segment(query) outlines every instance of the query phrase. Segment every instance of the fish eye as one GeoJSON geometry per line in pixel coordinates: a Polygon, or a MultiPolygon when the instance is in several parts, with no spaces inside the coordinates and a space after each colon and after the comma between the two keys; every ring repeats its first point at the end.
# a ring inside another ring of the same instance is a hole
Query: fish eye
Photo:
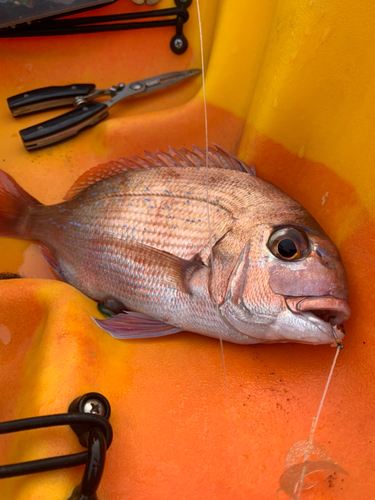
{"type": "Polygon", "coordinates": [[[306,234],[300,229],[293,227],[286,227],[282,228],[278,228],[272,232],[267,245],[269,249],[275,257],[285,261],[294,261],[305,257],[309,252],[309,242],[306,234]]]}

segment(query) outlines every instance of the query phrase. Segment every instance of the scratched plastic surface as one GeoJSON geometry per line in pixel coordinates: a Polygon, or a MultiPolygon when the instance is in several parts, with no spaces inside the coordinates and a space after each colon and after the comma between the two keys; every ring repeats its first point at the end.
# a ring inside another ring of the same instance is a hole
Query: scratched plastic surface
{"type": "MultiPolygon", "coordinates": [[[[186,332],[163,339],[116,341],[97,328],[90,318],[97,313],[95,303],[69,286],[57,281],[34,242],[0,239],[0,271],[18,272],[30,279],[0,281],[0,379],[2,383],[1,421],[66,411],[72,399],[89,391],[102,392],[111,402],[114,437],[98,494],[100,500],[182,499],[275,499],[287,452],[297,442],[308,438],[334,354],[334,348],[291,345],[243,346],[224,344],[227,378],[226,390],[218,341],[186,332]]],[[[375,486],[375,390],[372,376],[374,364],[373,287],[375,226],[374,187],[375,91],[375,7],[368,2],[302,0],[259,1],[201,0],[206,59],[209,139],[254,164],[260,176],[271,181],[301,202],[321,223],[339,247],[347,270],[351,295],[352,316],[346,326],[347,334],[314,438],[349,475],[316,472],[317,485],[302,494],[302,500],[326,499],[360,500],[373,497],[375,486]]],[[[204,147],[203,101],[199,78],[154,97],[114,106],[109,119],[63,144],[28,154],[24,149],[17,131],[57,114],[53,112],[13,120],[6,106],[5,97],[37,87],[91,81],[99,87],[201,65],[195,1],[184,29],[190,45],[186,54],[177,57],[168,49],[173,28],[70,37],[3,40],[1,54],[0,122],[1,166],[43,203],[58,202],[79,175],[96,164],[149,150],[197,146],[204,147]]],[[[10,463],[82,450],[70,429],[56,429],[0,438],[1,463],[10,463]]],[[[12,500],[59,500],[68,498],[84,471],[80,468],[0,481],[0,497],[12,500]]],[[[127,0],[106,8],[110,12],[140,9],[127,0]]],[[[161,0],[158,9],[174,5],[171,0],[161,0]]],[[[280,491],[279,500],[288,499],[280,491]]]]}

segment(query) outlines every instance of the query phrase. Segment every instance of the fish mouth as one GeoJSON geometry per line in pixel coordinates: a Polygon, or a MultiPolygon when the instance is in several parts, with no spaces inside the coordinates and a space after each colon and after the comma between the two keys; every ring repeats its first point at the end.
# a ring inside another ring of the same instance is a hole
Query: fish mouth
{"type": "MultiPolygon", "coordinates": [[[[350,308],[347,301],[329,296],[324,296],[322,297],[307,297],[301,298],[291,297],[286,299],[286,303],[289,309],[294,313],[302,315],[309,321],[313,323],[321,330],[325,333],[332,333],[332,328],[335,328],[336,334],[338,331],[335,327],[344,323],[350,316],[350,308]]],[[[344,337],[340,330],[341,338],[344,337]]]]}

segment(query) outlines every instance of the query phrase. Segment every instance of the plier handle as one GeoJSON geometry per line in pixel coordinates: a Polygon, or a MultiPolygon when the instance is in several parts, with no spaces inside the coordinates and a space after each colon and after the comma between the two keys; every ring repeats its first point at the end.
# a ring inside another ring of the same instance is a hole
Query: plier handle
{"type": "Polygon", "coordinates": [[[74,105],[75,109],[57,117],[19,131],[26,150],[33,150],[59,142],[77,134],[87,127],[94,125],[108,116],[110,107],[122,100],[139,97],[178,83],[190,77],[201,73],[201,69],[192,69],[183,71],[163,74],[148,78],[135,81],[127,84],[121,83],[106,89],[96,89],[95,84],[75,84],[64,86],[53,86],[33,90],[7,98],[9,108],[13,116],[17,117],[54,108],[74,105]],[[111,96],[108,100],[99,102],[93,100],[106,95],[111,96]]]}

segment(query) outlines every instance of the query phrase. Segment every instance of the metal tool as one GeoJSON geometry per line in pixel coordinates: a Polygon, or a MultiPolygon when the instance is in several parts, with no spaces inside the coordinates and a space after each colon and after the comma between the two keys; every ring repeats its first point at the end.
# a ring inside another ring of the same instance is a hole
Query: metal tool
{"type": "Polygon", "coordinates": [[[176,84],[190,77],[201,73],[200,68],[182,71],[163,74],[125,84],[121,83],[108,89],[96,89],[94,84],[74,84],[66,86],[59,86],[47,87],[30,91],[13,96],[7,99],[9,108],[13,116],[17,117],[32,113],[54,108],[74,105],[76,109],[52,119],[19,131],[26,150],[33,150],[59,142],[77,134],[87,127],[94,125],[108,116],[110,107],[125,99],[140,97],[176,84]],[[111,96],[108,100],[95,103],[94,99],[107,95],[111,96]]]}

